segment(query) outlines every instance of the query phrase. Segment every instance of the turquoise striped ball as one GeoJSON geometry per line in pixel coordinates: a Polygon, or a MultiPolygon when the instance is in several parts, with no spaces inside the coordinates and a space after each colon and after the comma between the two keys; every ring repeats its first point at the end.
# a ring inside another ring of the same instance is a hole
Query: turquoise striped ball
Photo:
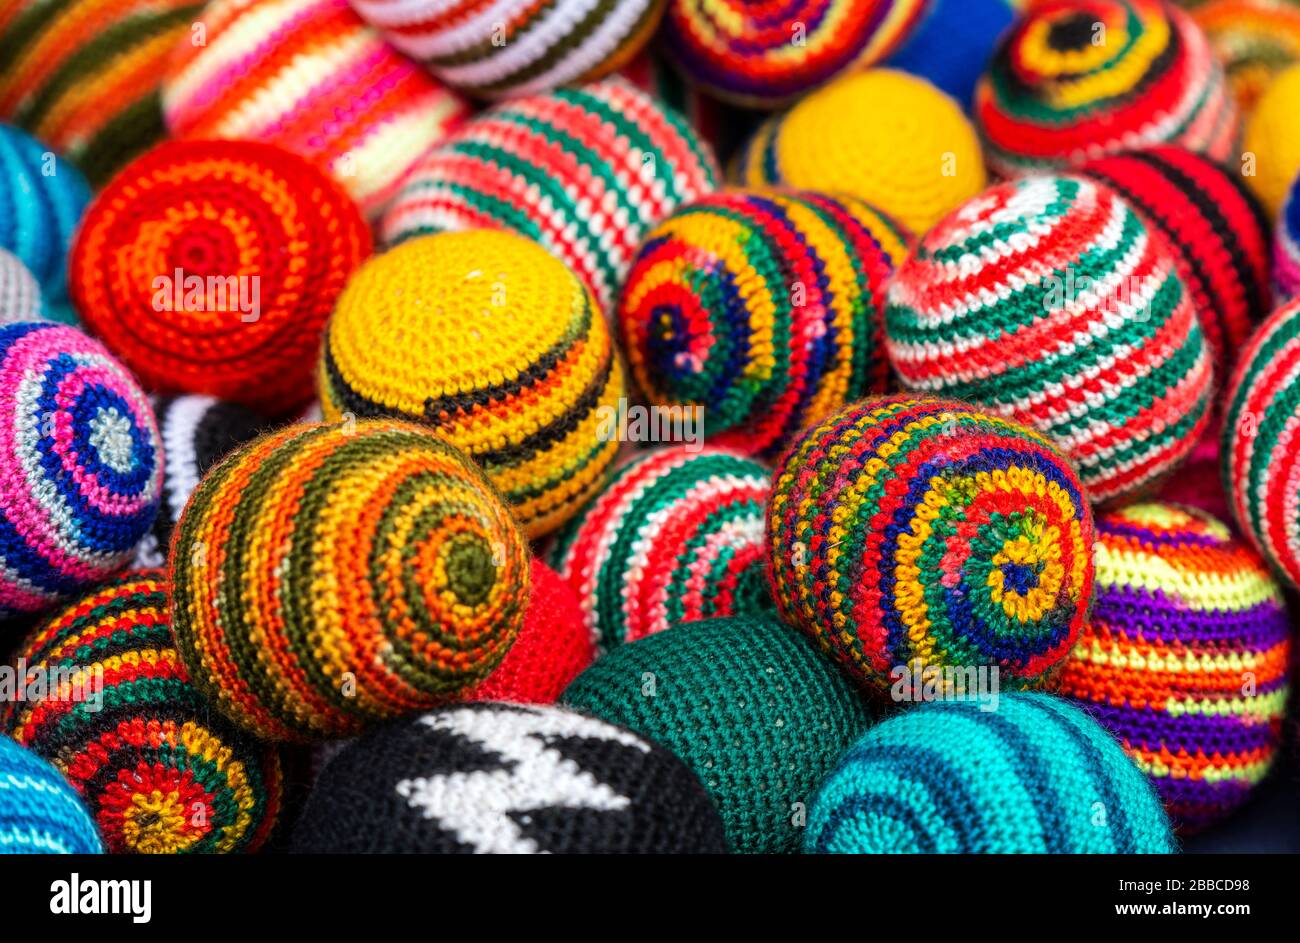
{"type": "Polygon", "coordinates": [[[1168,819],[1152,786],[1105,730],[1080,709],[1048,694],[1001,694],[993,711],[993,701],[957,700],[927,702],[877,725],[852,746],[824,782],[810,810],[804,848],[807,853],[1166,853],[1177,851],[1168,819]]]}
{"type": "Polygon", "coordinates": [[[0,736],[0,854],[97,854],[103,852],[103,845],[91,816],[73,788],[54,767],[8,737],[0,736]]]}

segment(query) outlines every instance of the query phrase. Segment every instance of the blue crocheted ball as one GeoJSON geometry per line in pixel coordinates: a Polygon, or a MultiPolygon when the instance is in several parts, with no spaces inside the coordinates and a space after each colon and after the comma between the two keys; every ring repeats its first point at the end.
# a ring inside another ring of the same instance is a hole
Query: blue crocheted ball
{"type": "Polygon", "coordinates": [[[1014,20],[1016,13],[1014,0],[932,0],[927,13],[908,40],[885,64],[924,78],[954,98],[965,109],[969,111],[978,79],[987,68],[1000,35],[1014,20]]]}
{"type": "Polygon", "coordinates": [[[1104,729],[1077,707],[1049,695],[1026,693],[1000,695],[997,701],[957,700],[925,702],[870,729],[846,754],[824,782],[809,812],[804,851],[814,853],[1168,853],[1176,850],[1169,822],[1153,787],[1104,729]]]}
{"type": "Polygon", "coordinates": [[[0,854],[102,854],[103,846],[91,816],[70,784],[48,763],[7,737],[0,736],[0,854]]]}

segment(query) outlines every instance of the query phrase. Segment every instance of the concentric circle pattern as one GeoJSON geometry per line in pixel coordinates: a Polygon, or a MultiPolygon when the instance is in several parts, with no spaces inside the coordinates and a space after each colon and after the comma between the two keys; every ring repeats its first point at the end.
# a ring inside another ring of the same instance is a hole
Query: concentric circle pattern
{"type": "Polygon", "coordinates": [[[388,246],[421,234],[481,228],[505,229],[533,239],[562,260],[590,286],[604,309],[611,309],[632,258],[645,233],[681,205],[713,191],[721,176],[711,151],[678,114],[620,77],[510,101],[473,118],[423,158],[382,220],[381,237],[388,246]]]}
{"type": "Polygon", "coordinates": [[[356,207],[345,194],[305,161],[276,147],[255,142],[177,141],[160,145],[124,169],[94,201],[76,238],[70,266],[72,297],[87,326],[115,351],[153,392],[204,393],[276,414],[304,405],[313,393],[312,367],[324,325],[349,275],[371,251],[370,232],[356,207]]]}
{"type": "Polygon", "coordinates": [[[1065,167],[1109,153],[1157,143],[1179,144],[1223,163],[1233,157],[1239,128],[1238,110],[1218,59],[1206,38],[1187,13],[1162,0],[1044,0],[1032,6],[1004,38],[977,90],[974,112],[984,138],[990,169],[1004,177],[1035,170],[1065,167]]]}
{"type": "Polygon", "coordinates": [[[764,507],[771,486],[766,468],[740,456],[711,447],[696,451],[686,446],[671,446],[640,457],[621,468],[609,486],[558,536],[551,555],[557,571],[574,588],[590,635],[605,649],[664,630],[676,624],[717,617],[752,614],[741,610],[751,601],[748,583],[756,566],[765,560],[764,507]]]}
{"type": "Polygon", "coordinates": [[[1294,300],[1273,314],[1252,337],[1243,354],[1228,392],[1221,451],[1225,487],[1236,523],[1264,558],[1295,587],[1300,587],[1300,449],[1295,434],[1300,425],[1300,300],[1294,300]]]}
{"type": "Polygon", "coordinates": [[[865,394],[886,392],[890,376],[882,339],[885,284],[906,255],[909,239],[898,226],[858,199],[809,193],[731,190],[687,204],[650,232],[638,253],[623,288],[617,318],[633,376],[652,404],[696,407],[711,442],[773,460],[805,426],[865,394]]]}
{"type": "Polygon", "coordinates": [[[571,271],[535,243],[511,233],[483,230],[427,236],[403,244],[369,262],[349,284],[329,324],[318,374],[324,418],[388,416],[426,423],[480,465],[504,495],[530,536],[540,536],[563,523],[604,484],[620,444],[614,419],[625,394],[623,372],[603,318],[589,291],[571,271]]]}
{"type": "Polygon", "coordinates": [[[74,328],[44,323],[18,323],[0,326],[0,413],[10,418],[0,426],[0,618],[44,609],[110,576],[127,563],[136,544],[151,525],[158,510],[164,465],[158,429],[146,398],[126,369],[99,343],[74,328]]]}
{"type": "Polygon", "coordinates": [[[1187,457],[1209,423],[1214,364],[1189,291],[1178,274],[1178,261],[1162,235],[1110,188],[1079,177],[1041,175],[995,186],[952,213],[926,236],[891,282],[885,324],[890,358],[905,388],[960,399],[1030,426],[1054,440],[1076,466],[1093,502],[1111,501],[1149,488],[1187,457]]]}
{"type": "Polygon", "coordinates": [[[900,396],[868,399],[809,429],[776,469],[767,515],[771,581],[778,609],[786,621],[807,633],[856,680],[888,691],[896,669],[905,668],[915,676],[927,669],[997,667],[1002,690],[1035,686],[1067,655],[1083,624],[1091,597],[1093,518],[1079,482],[1062,455],[1037,433],[956,402],[900,396]]]}
{"type": "Polygon", "coordinates": [[[433,706],[475,685],[501,661],[520,628],[528,594],[528,555],[522,534],[494,489],[461,453],[422,427],[384,420],[358,420],[335,424],[296,425],[261,438],[236,451],[203,479],[176,528],[171,553],[172,607],[177,646],[194,682],[233,722],[269,740],[308,740],[351,735],[372,722],[433,706]]]}
{"type": "Polygon", "coordinates": [[[769,3],[754,3],[747,0],[672,0],[662,29],[667,52],[691,80],[723,100],[746,106],[775,108],[855,67],[869,65],[890,55],[910,34],[925,12],[926,0],[779,0],[769,3]]]}
{"type": "Polygon", "coordinates": [[[1060,692],[1076,700],[1115,735],[1131,758],[1151,778],[1176,827],[1190,833],[1218,821],[1242,805],[1271,769],[1280,745],[1289,687],[1290,626],[1281,592],[1261,559],[1217,520],[1202,512],[1159,502],[1132,505],[1097,517],[1096,600],[1088,623],[1061,674],[1060,692]]]}
{"type": "Polygon", "coordinates": [[[54,764],[84,798],[111,853],[226,853],[255,851],[265,843],[276,823],[281,806],[283,783],[278,750],[259,744],[214,713],[190,681],[176,651],[167,612],[167,586],[161,571],[145,571],[105,584],[44,621],[17,652],[29,669],[60,680],[39,698],[10,704],[4,732],[54,764]]]}

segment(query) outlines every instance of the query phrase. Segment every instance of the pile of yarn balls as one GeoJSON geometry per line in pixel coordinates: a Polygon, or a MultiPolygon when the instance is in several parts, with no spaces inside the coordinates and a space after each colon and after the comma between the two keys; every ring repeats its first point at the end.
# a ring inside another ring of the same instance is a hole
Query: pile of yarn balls
{"type": "Polygon", "coordinates": [[[68,0],[12,0],[0,14],[0,656],[0,853],[1169,853],[1192,834],[1221,829],[1285,773],[1293,625],[1286,609],[1300,578],[1300,7],[1263,0],[797,0],[767,5],[688,0],[460,0],[68,0]]]}

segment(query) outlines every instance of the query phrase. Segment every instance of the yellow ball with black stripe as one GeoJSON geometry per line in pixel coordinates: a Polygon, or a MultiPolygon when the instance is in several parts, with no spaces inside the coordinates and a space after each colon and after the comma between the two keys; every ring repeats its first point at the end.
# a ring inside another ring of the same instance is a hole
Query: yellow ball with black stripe
{"type": "Polygon", "coordinates": [[[383,416],[423,422],[475,460],[506,498],[529,537],[537,537],[557,528],[604,485],[619,447],[609,432],[625,391],[624,376],[599,305],[580,279],[564,264],[534,242],[507,232],[475,230],[418,237],[368,261],[350,281],[327,328],[318,374],[322,410],[326,420],[383,416]]]}

